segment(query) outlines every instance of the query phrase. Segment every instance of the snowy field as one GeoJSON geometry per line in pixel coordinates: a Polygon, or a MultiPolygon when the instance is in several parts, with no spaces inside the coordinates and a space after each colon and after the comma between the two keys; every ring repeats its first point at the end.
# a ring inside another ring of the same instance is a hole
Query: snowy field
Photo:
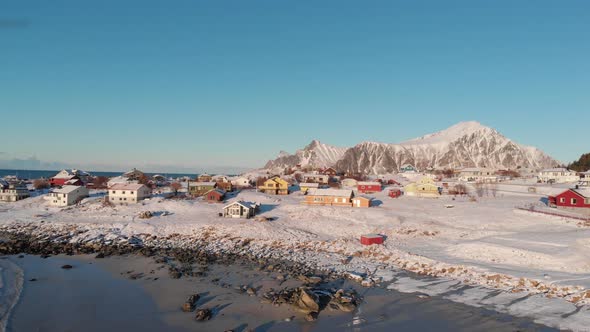
{"type": "Polygon", "coordinates": [[[387,190],[374,195],[377,206],[371,208],[309,207],[301,204],[303,197],[299,191],[287,196],[270,196],[250,190],[238,193],[227,201],[240,200],[262,203],[260,215],[275,218],[271,221],[228,219],[217,216],[225,204],[204,202],[200,200],[173,200],[156,197],[135,205],[110,207],[102,206],[100,193],[94,192],[78,206],[63,208],[48,207],[42,196],[30,198],[14,203],[0,203],[0,229],[22,224],[42,223],[45,228],[59,228],[70,224],[88,231],[82,235],[88,240],[93,237],[152,235],[160,237],[181,236],[197,238],[206,234],[212,241],[245,240],[266,250],[275,250],[285,257],[308,260],[321,267],[367,275],[398,290],[439,295],[473,305],[487,307],[519,316],[528,316],[550,326],[582,330],[590,325],[590,313],[586,304],[590,300],[590,251],[590,228],[575,220],[530,213],[515,208],[532,204],[540,205],[543,195],[561,191],[560,187],[537,186],[537,193],[528,193],[528,183],[499,184],[495,197],[491,195],[479,198],[475,202],[466,197],[453,199],[449,196],[433,199],[406,197],[392,199],[386,196],[387,190]],[[363,247],[357,239],[365,233],[378,233],[387,236],[384,246],[363,247]],[[156,213],[152,219],[138,219],[139,212],[148,210],[156,213]],[[426,276],[422,278],[408,277],[405,270],[426,276]]]}

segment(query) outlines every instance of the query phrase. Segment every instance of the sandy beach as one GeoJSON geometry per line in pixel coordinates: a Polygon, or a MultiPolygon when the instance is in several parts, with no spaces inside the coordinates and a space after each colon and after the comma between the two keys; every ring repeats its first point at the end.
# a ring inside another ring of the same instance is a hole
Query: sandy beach
{"type": "Polygon", "coordinates": [[[295,279],[277,280],[277,272],[262,271],[246,265],[210,265],[202,277],[171,278],[163,265],[150,258],[132,255],[95,259],[93,255],[64,256],[60,255],[44,259],[38,256],[27,255],[13,256],[1,260],[18,266],[24,273],[24,285],[21,296],[8,320],[7,331],[127,331],[131,330],[154,331],[250,331],[388,331],[392,330],[411,331],[471,331],[475,330],[514,331],[554,331],[530,321],[483,309],[467,306],[436,297],[421,298],[414,294],[407,294],[376,288],[363,288],[349,281],[335,281],[341,288],[356,288],[365,300],[352,314],[324,309],[316,322],[306,322],[302,313],[287,305],[277,306],[261,303],[260,294],[270,288],[297,287],[301,282],[295,279]],[[194,321],[194,313],[182,312],[181,305],[190,294],[200,294],[197,308],[210,308],[213,313],[212,319],[205,322],[194,321]],[[256,290],[256,294],[250,295],[235,288],[243,284],[256,290]],[[66,264],[72,265],[72,269],[61,269],[66,264]]]}

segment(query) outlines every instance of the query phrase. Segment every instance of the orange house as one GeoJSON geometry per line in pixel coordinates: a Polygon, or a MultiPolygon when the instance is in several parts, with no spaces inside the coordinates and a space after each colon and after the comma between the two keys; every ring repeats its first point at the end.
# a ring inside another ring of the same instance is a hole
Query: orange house
{"type": "Polygon", "coordinates": [[[352,201],[354,194],[352,190],[340,189],[316,189],[310,188],[307,192],[305,199],[304,204],[310,205],[333,206],[345,206],[352,207],[352,201]]]}

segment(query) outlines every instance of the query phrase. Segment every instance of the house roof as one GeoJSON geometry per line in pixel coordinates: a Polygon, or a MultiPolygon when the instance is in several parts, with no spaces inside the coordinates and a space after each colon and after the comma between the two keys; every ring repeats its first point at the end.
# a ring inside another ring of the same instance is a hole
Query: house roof
{"type": "Polygon", "coordinates": [[[189,186],[214,186],[218,183],[214,182],[200,182],[196,181],[198,182],[189,182],[189,186]]]}
{"type": "Polygon", "coordinates": [[[564,168],[550,168],[548,169],[544,169],[540,171],[542,172],[565,172],[569,171],[568,169],[564,168]]]}
{"type": "Polygon", "coordinates": [[[377,182],[360,181],[356,183],[359,185],[370,186],[381,186],[381,183],[377,182]]]}
{"type": "Polygon", "coordinates": [[[300,183],[299,186],[302,187],[317,187],[315,188],[319,187],[319,184],[317,183],[300,183]]]}
{"type": "Polygon", "coordinates": [[[223,207],[223,209],[225,209],[233,205],[237,204],[249,209],[253,209],[255,206],[255,204],[250,202],[240,201],[234,201],[223,207]]]}
{"type": "Polygon", "coordinates": [[[308,190],[308,196],[338,196],[343,197],[341,196],[348,197],[353,196],[353,191],[348,189],[313,189],[313,188],[308,190]]]}
{"type": "Polygon", "coordinates": [[[222,189],[213,189],[208,191],[204,194],[206,195],[211,192],[216,192],[221,195],[225,195],[226,191],[222,189]]]}
{"type": "Polygon", "coordinates": [[[109,187],[109,190],[138,190],[143,186],[145,186],[146,185],[135,183],[116,183],[109,187]]]}
{"type": "Polygon", "coordinates": [[[361,196],[357,196],[353,199],[363,199],[369,201],[373,200],[373,198],[371,197],[366,196],[362,195],[361,196]]]}
{"type": "Polygon", "coordinates": [[[572,191],[585,198],[590,198],[590,189],[586,188],[582,188],[584,189],[569,189],[572,191]]]}
{"type": "Polygon", "coordinates": [[[59,189],[54,189],[53,192],[56,193],[68,194],[82,187],[80,186],[66,185],[59,189]]]}

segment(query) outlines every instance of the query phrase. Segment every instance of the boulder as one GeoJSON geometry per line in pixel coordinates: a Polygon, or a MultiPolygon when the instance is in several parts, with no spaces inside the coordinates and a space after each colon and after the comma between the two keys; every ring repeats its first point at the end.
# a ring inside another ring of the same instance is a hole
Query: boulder
{"type": "Polygon", "coordinates": [[[60,267],[63,269],[71,269],[74,267],[71,265],[67,264],[60,267]]]}
{"type": "Polygon", "coordinates": [[[296,307],[306,312],[319,312],[319,297],[313,292],[306,288],[300,288],[299,291],[297,301],[294,303],[296,307]]]}
{"type": "Polygon", "coordinates": [[[204,308],[206,309],[198,309],[196,313],[195,318],[198,321],[206,321],[212,318],[212,313],[210,309],[204,308]]]}

